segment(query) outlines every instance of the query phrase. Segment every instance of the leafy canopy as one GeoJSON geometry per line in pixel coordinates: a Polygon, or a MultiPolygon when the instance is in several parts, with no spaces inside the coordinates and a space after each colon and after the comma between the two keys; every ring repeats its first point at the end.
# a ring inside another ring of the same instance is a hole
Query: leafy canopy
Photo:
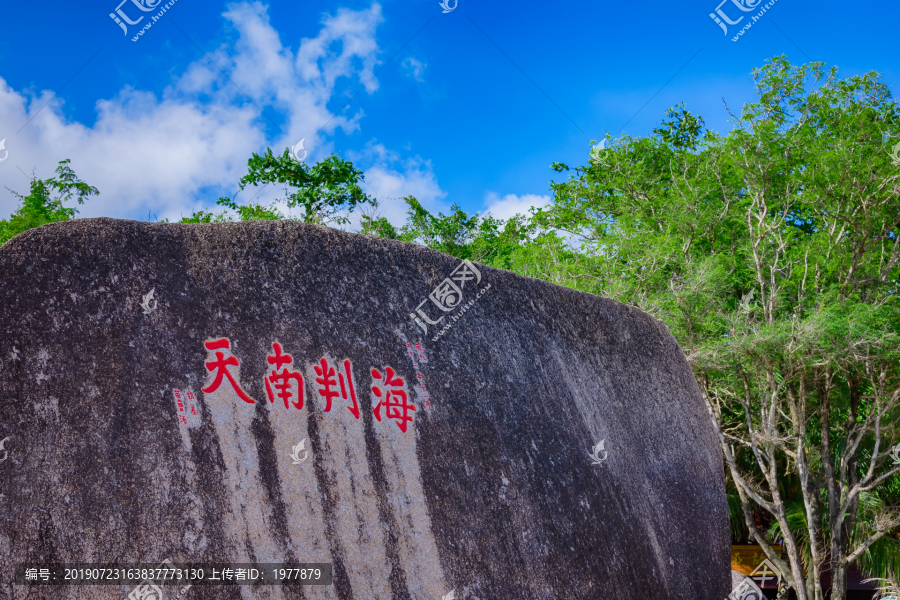
{"type": "Polygon", "coordinates": [[[74,198],[78,204],[83,204],[86,198],[99,193],[97,189],[79,180],[70,166],[70,159],[59,161],[56,171],[57,176],[46,180],[32,179],[28,195],[22,195],[12,190],[8,190],[21,201],[21,207],[6,220],[0,220],[0,244],[4,243],[16,235],[34,227],[54,222],[69,220],[78,212],[75,208],[65,206],[74,198]]]}
{"type": "Polygon", "coordinates": [[[576,168],[553,162],[551,169],[570,178],[551,183],[552,205],[502,225],[454,208],[450,215],[431,215],[410,198],[407,225],[395,236],[466,258],[484,257],[483,262],[635,305],[664,321],[685,351],[715,421],[729,475],[734,508],[745,523],[734,530],[770,550],[776,536],[784,539],[787,559],[770,554],[800,598],[822,598],[821,570],[830,569],[834,583],[831,599],[845,598],[847,567],[854,563],[895,580],[900,574],[900,550],[895,543],[900,521],[900,468],[889,454],[900,442],[900,163],[893,150],[900,135],[900,109],[876,72],[841,79],[821,63],[793,66],[781,55],[753,72],[758,99],[731,113],[735,127],[724,135],[706,130],[704,120],[680,105],[671,108],[651,138],[621,137],[591,151],[587,164],[576,168]]]}
{"type": "MultiPolygon", "coordinates": [[[[363,193],[359,185],[364,179],[364,174],[351,163],[333,154],[311,167],[292,158],[287,148],[281,156],[274,156],[269,147],[263,155],[253,154],[248,161],[248,173],[240,179],[239,192],[249,185],[258,186],[276,183],[284,185],[286,195],[284,200],[290,208],[300,207],[302,211],[299,221],[323,224],[331,222],[344,225],[350,221],[344,212],[350,213],[359,205],[374,202],[372,198],[363,193]]],[[[236,210],[241,220],[277,220],[285,217],[273,208],[256,205],[240,205],[232,198],[223,197],[217,204],[236,210]]],[[[182,222],[208,222],[228,219],[200,211],[182,222]]]]}

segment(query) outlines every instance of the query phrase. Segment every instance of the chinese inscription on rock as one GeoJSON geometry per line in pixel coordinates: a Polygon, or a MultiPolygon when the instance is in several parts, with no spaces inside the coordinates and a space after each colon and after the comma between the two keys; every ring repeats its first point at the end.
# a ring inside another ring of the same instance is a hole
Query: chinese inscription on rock
{"type": "MultiPolygon", "coordinates": [[[[270,403],[275,404],[276,397],[283,402],[285,409],[295,408],[302,411],[305,404],[305,379],[300,371],[295,370],[294,357],[284,351],[280,343],[274,342],[266,361],[273,367],[264,378],[263,385],[270,403]]],[[[389,366],[384,366],[382,370],[371,368],[372,383],[371,390],[379,402],[372,410],[377,421],[381,422],[382,413],[387,420],[393,420],[404,434],[417,408],[408,398],[406,382],[389,366]]],[[[341,399],[355,419],[360,419],[360,408],[356,393],[352,362],[348,358],[335,364],[323,356],[313,368],[316,393],[324,404],[322,412],[331,413],[334,400],[341,399]]],[[[244,402],[252,404],[257,402],[244,390],[229,368],[240,366],[240,360],[232,354],[227,356],[225,351],[231,351],[231,343],[227,337],[203,343],[207,350],[215,353],[215,359],[205,363],[207,370],[214,375],[212,382],[202,389],[207,394],[213,393],[226,382],[244,402]]],[[[175,390],[176,404],[179,411],[179,419],[185,422],[182,413],[188,409],[183,406],[181,390],[175,390]]],[[[193,403],[193,393],[187,391],[193,403]]],[[[189,410],[196,410],[192,402],[189,410]]],[[[416,364],[418,377],[422,379],[416,364]]]]}

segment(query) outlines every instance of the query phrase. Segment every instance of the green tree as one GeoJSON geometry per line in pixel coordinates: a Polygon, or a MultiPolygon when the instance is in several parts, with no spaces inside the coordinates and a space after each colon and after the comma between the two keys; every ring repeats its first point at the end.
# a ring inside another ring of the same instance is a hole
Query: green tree
{"type": "Polygon", "coordinates": [[[531,229],[526,217],[519,215],[505,221],[495,218],[490,215],[483,216],[477,213],[469,215],[454,203],[448,216],[441,213],[434,215],[429,211],[413,196],[403,198],[407,205],[407,221],[399,231],[384,218],[363,216],[361,233],[416,243],[438,250],[459,258],[469,259],[500,268],[512,269],[514,256],[528,236],[531,229]]]}
{"type": "Polygon", "coordinates": [[[568,245],[551,244],[559,253],[572,252],[579,260],[554,267],[558,281],[639,306],[666,322],[685,351],[711,412],[733,488],[737,493],[749,535],[781,570],[801,600],[825,598],[819,574],[826,566],[832,573],[831,599],[845,599],[847,569],[851,564],[874,565],[872,552],[899,524],[896,463],[891,453],[900,440],[896,425],[900,400],[900,171],[889,155],[893,138],[900,137],[899,109],[876,72],[843,79],[819,62],[797,67],[779,56],[754,71],[759,101],[743,106],[727,136],[704,131],[703,121],[681,107],[671,108],[654,138],[624,138],[593,152],[588,165],[577,169],[568,181],[553,184],[554,204],[534,217],[547,232],[566,232],[568,245]],[[772,516],[771,531],[759,530],[752,516],[760,510],[772,516]],[[787,561],[772,551],[771,534],[783,537],[787,561]]]}
{"type": "MultiPolygon", "coordinates": [[[[323,224],[331,222],[346,224],[350,220],[344,213],[351,213],[358,205],[374,202],[372,198],[363,193],[359,185],[364,179],[363,172],[355,168],[352,163],[333,154],[311,167],[292,158],[287,148],[281,156],[275,156],[268,147],[263,155],[253,154],[248,161],[248,173],[240,179],[239,191],[243,191],[247,185],[259,186],[275,183],[284,185],[286,195],[284,200],[290,208],[300,207],[302,211],[299,221],[323,224]]],[[[232,198],[220,198],[218,204],[236,210],[241,220],[275,220],[285,218],[273,208],[256,205],[240,205],[232,198]]],[[[204,214],[199,213],[189,218],[205,218],[204,214]]]]}
{"type": "Polygon", "coordinates": [[[225,211],[218,213],[214,213],[210,211],[199,210],[194,212],[191,216],[181,218],[179,222],[182,223],[218,223],[231,221],[231,219],[225,211]]]}
{"type": "Polygon", "coordinates": [[[417,199],[409,195],[403,199],[408,205],[407,222],[401,231],[400,239],[418,243],[460,258],[471,259],[469,243],[473,234],[477,229],[481,220],[478,214],[469,216],[455,203],[451,208],[451,213],[445,216],[441,213],[435,216],[425,209],[417,199]]]}
{"type": "Polygon", "coordinates": [[[369,214],[363,214],[361,217],[361,226],[360,233],[377,237],[392,239],[400,239],[400,234],[397,230],[385,217],[369,214]]]}
{"type": "Polygon", "coordinates": [[[71,161],[67,159],[59,162],[56,171],[57,176],[46,180],[32,179],[28,195],[23,195],[9,189],[21,202],[19,209],[11,215],[8,220],[0,220],[0,243],[4,243],[19,233],[48,223],[69,220],[78,212],[76,208],[65,206],[73,199],[79,204],[83,204],[85,199],[99,193],[97,189],[79,180],[69,165],[71,161]]]}

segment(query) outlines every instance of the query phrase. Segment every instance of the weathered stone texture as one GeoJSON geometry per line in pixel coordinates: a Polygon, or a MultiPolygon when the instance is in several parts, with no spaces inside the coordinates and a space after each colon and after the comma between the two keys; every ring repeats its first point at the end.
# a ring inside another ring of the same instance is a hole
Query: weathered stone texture
{"type": "Polygon", "coordinates": [[[464,312],[441,313],[430,300],[423,307],[432,320],[440,313],[459,317],[435,342],[440,325],[424,333],[409,316],[461,261],[418,246],[290,222],[183,225],[82,218],[25,232],[0,248],[0,421],[8,457],[0,466],[0,598],[122,599],[130,587],[24,587],[11,584],[14,565],[23,562],[332,562],[336,583],[326,587],[193,587],[186,598],[440,599],[455,589],[455,599],[723,599],[730,592],[729,543],[722,463],[709,418],[686,360],[664,325],[640,311],[615,302],[479,265],[480,281],[468,280],[463,302],[478,299],[464,312]],[[372,370],[389,366],[407,382],[406,390],[417,409],[406,433],[383,413],[375,419],[372,370]],[[268,401],[264,381],[276,341],[306,379],[303,410],[268,401]],[[313,368],[324,356],[336,367],[351,359],[361,418],[356,419],[339,395],[326,413],[313,368]],[[229,369],[256,404],[241,400],[226,381],[213,393],[200,392],[214,380],[205,363],[216,358],[203,342],[227,337],[240,366],[229,369]],[[172,390],[194,391],[201,414],[187,426],[179,422],[172,390]],[[427,407],[405,341],[422,344],[427,360],[418,366],[430,396],[427,407]],[[309,459],[294,465],[289,453],[303,439],[309,459]],[[604,439],[603,463],[595,466],[587,453],[604,439]]]}

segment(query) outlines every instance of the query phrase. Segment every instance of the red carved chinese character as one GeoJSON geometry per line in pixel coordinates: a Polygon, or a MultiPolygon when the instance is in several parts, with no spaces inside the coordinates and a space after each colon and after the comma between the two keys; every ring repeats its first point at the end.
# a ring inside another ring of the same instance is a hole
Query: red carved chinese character
{"type": "Polygon", "coordinates": [[[333,398],[339,394],[330,387],[338,384],[334,377],[335,373],[335,369],[329,365],[325,358],[321,358],[319,366],[314,367],[315,373],[320,376],[314,380],[321,386],[317,392],[326,399],[326,406],[322,412],[330,412],[333,398]]]}
{"type": "MultiPolygon", "coordinates": [[[[349,360],[345,360],[343,364],[346,375],[347,386],[349,389],[349,397],[352,401],[353,405],[347,407],[355,417],[357,419],[359,419],[360,415],[359,407],[355,393],[355,385],[352,376],[351,363],[349,360]]],[[[348,395],[345,389],[344,378],[343,373],[338,373],[341,390],[342,399],[348,400],[348,395]]]]}
{"type": "Polygon", "coordinates": [[[302,375],[298,372],[289,370],[284,366],[293,362],[292,356],[283,352],[279,343],[275,342],[272,346],[275,354],[267,356],[267,361],[275,366],[270,375],[264,378],[265,386],[270,402],[274,404],[274,395],[272,391],[272,383],[278,391],[277,396],[283,400],[286,409],[289,409],[289,401],[293,393],[291,389],[291,380],[296,384],[298,401],[290,401],[298,410],[304,407],[304,381],[302,375]],[[279,368],[283,368],[281,372],[277,372],[279,368]]]}
{"type": "Polygon", "coordinates": [[[247,403],[255,403],[255,401],[247,395],[236,381],[228,369],[229,366],[241,366],[238,360],[235,356],[230,356],[226,359],[223,352],[218,350],[225,349],[230,350],[230,342],[226,337],[218,340],[205,342],[206,348],[211,351],[216,351],[216,360],[205,363],[206,367],[209,371],[216,371],[214,380],[209,386],[202,388],[205,393],[211,393],[218,389],[222,382],[223,378],[227,377],[233,388],[239,397],[247,403]]]}
{"type": "MultiPolygon", "coordinates": [[[[390,367],[386,367],[382,388],[373,383],[371,388],[373,392],[380,400],[377,406],[372,409],[377,420],[381,422],[381,408],[384,407],[386,418],[395,420],[401,431],[405,433],[407,429],[407,422],[412,421],[413,417],[408,412],[416,410],[415,405],[409,404],[406,391],[402,389],[404,382],[402,378],[394,376],[396,372],[390,367]]],[[[375,368],[370,370],[374,381],[382,381],[382,374],[375,368]]]]}
{"type": "Polygon", "coordinates": [[[332,405],[332,400],[339,395],[337,390],[333,390],[332,386],[340,385],[340,395],[343,399],[352,401],[352,406],[346,407],[358,420],[360,415],[359,407],[355,392],[355,386],[352,375],[352,366],[349,360],[343,361],[343,372],[337,371],[328,363],[326,359],[322,358],[319,365],[314,367],[315,373],[320,376],[315,379],[321,387],[316,391],[326,399],[326,406],[323,412],[330,412],[332,405]],[[337,379],[334,378],[337,373],[337,379]]]}

